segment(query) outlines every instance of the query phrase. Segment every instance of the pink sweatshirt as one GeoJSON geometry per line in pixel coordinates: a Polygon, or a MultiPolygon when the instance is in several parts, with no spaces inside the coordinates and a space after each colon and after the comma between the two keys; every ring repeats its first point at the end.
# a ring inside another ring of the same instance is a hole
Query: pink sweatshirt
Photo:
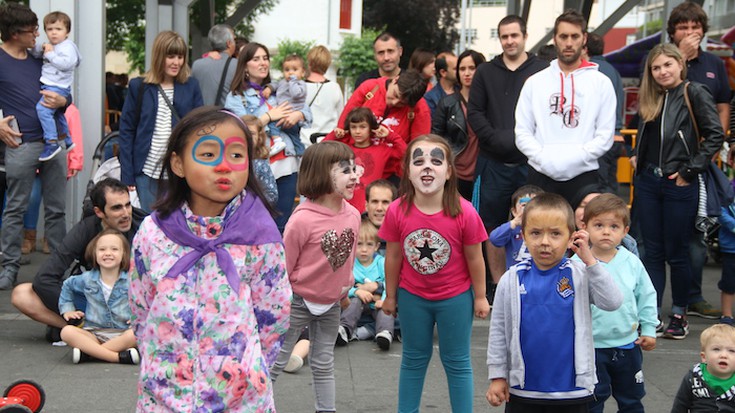
{"type": "Polygon", "coordinates": [[[355,259],[355,249],[360,221],[360,213],[351,205],[343,199],[341,211],[336,212],[307,200],[295,209],[285,228],[284,237],[286,256],[286,265],[293,292],[308,301],[320,304],[332,304],[345,297],[354,283],[352,271],[355,259]]]}

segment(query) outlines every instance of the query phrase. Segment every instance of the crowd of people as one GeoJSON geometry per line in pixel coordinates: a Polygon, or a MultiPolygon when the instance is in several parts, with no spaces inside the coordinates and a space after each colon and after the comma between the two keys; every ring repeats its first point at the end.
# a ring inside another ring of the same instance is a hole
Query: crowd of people
{"type": "MultiPolygon", "coordinates": [[[[703,234],[694,228],[702,195],[699,178],[725,141],[731,120],[731,95],[722,61],[698,47],[707,30],[707,16],[698,4],[686,1],[671,11],[667,29],[671,42],[653,47],[642,66],[637,142],[630,157],[635,171],[635,200],[632,211],[617,193],[616,166],[623,147],[621,78],[602,56],[603,40],[587,30],[586,18],[573,9],[560,14],[553,25],[553,59],[544,59],[526,51],[527,24],[520,16],[505,16],[497,26],[503,52],[488,62],[479,51],[413,51],[408,69],[398,66],[404,49],[396,36],[384,31],[373,42],[376,69],[360,75],[346,103],[339,85],[325,77],[332,60],[328,49],[322,45],[282,60],[282,79],[273,81],[269,47],[255,42],[239,44],[231,26],[214,25],[208,35],[212,50],[189,65],[187,41],[174,31],[161,31],[153,42],[150,70],[129,82],[119,121],[119,177],[99,180],[90,191],[91,210],[67,232],[64,223],[65,180],[81,167],[72,149],[81,138],[68,117],[74,113],[69,86],[81,57],[67,37],[72,21],[59,11],[42,19],[49,43],[37,44],[39,18],[26,6],[11,2],[0,6],[0,99],[6,205],[2,216],[0,289],[12,289],[11,303],[22,313],[47,326],[47,339],[71,345],[74,364],[91,359],[140,366],[137,411],[276,411],[273,389],[282,372],[293,372],[309,361],[316,412],[336,412],[334,348],[358,340],[373,340],[383,352],[402,340],[397,411],[418,412],[436,330],[453,412],[472,412],[474,384],[469,350],[473,319],[491,317],[487,350],[488,402],[512,412],[600,412],[611,395],[625,412],[643,411],[642,352],[655,349],[657,337],[684,339],[688,334],[687,315],[721,320],[702,334],[702,361],[685,375],[672,411],[732,411],[735,407],[735,333],[732,309],[735,281],[733,228],[735,205],[722,205],[722,250],[721,311],[702,298],[703,234]],[[49,255],[31,283],[16,283],[34,184],[44,200],[49,255]],[[669,268],[673,308],[661,308],[669,268]]],[[[122,95],[112,86],[116,106],[122,95]]]]}

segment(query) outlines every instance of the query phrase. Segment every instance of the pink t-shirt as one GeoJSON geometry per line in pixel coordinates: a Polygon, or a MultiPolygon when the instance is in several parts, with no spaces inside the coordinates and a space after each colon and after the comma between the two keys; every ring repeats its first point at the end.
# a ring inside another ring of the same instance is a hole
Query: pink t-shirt
{"type": "Polygon", "coordinates": [[[464,253],[464,246],[478,244],[488,239],[487,232],[477,212],[468,201],[461,199],[462,213],[453,219],[442,212],[430,215],[425,214],[413,206],[405,213],[400,198],[390,204],[378,235],[388,242],[397,242],[401,244],[403,255],[400,273],[399,287],[428,300],[443,300],[459,295],[471,287],[471,279],[464,253]]]}

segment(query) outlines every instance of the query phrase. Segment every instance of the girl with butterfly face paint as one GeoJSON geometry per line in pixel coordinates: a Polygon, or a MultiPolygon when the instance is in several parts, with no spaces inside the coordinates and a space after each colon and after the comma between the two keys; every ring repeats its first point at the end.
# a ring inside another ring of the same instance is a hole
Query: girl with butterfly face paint
{"type": "Polygon", "coordinates": [[[325,141],[311,146],[305,151],[298,174],[297,191],[306,198],[294,211],[285,228],[284,236],[288,273],[293,289],[292,307],[289,330],[286,334],[284,344],[271,371],[271,379],[276,380],[289,361],[292,350],[305,326],[309,326],[309,339],[311,346],[309,361],[312,371],[317,411],[331,412],[336,411],[334,369],[334,347],[338,334],[340,318],[340,304],[349,305],[348,292],[355,282],[352,273],[355,260],[355,248],[360,220],[359,212],[346,201],[353,197],[358,180],[353,151],[345,144],[333,141],[325,141]]]}
{"type": "Polygon", "coordinates": [[[444,138],[437,135],[422,135],[409,143],[403,162],[404,175],[399,190],[404,195],[389,206],[378,236],[387,241],[385,261],[386,295],[382,307],[385,314],[394,314],[400,309],[403,352],[399,384],[398,412],[418,412],[427,368],[433,352],[433,334],[435,326],[439,332],[439,349],[449,385],[450,404],[453,412],[472,412],[473,384],[470,356],[470,343],[473,315],[484,319],[490,311],[485,289],[485,270],[481,246],[487,235],[480,217],[469,202],[459,196],[453,155],[444,138]]]}

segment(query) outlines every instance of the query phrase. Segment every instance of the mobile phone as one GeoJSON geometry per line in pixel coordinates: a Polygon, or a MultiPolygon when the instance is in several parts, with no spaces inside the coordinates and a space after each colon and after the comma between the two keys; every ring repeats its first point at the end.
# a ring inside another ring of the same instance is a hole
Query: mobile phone
{"type": "MultiPolygon", "coordinates": [[[[10,128],[14,131],[18,133],[20,133],[18,123],[16,118],[13,118],[9,123],[10,128]]],[[[15,139],[18,144],[22,144],[22,138],[19,137],[15,139]]],[[[5,117],[2,109],[0,109],[0,119],[2,119],[5,117]]]]}

